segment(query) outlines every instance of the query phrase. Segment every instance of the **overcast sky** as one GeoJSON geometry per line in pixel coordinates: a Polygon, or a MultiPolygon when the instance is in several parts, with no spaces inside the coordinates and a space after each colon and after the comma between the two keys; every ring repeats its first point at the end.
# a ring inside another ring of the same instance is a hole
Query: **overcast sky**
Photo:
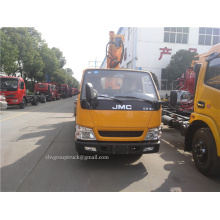
{"type": "Polygon", "coordinates": [[[202,4],[198,5],[188,0],[181,2],[179,6],[176,5],[178,1],[174,0],[157,0],[152,2],[139,0],[134,1],[118,0],[112,0],[108,1],[100,0],[52,0],[0,0],[1,13],[0,14],[0,26],[9,27],[34,27],[42,34],[42,38],[47,42],[50,48],[57,47],[62,51],[67,63],[63,68],[71,68],[77,80],[80,81],[83,69],[87,68],[89,61],[104,61],[106,45],[109,40],[109,31],[117,32],[119,27],[137,26],[141,27],[181,26],[208,26],[206,25],[214,26],[219,19],[215,19],[215,15],[219,14],[218,9],[211,4],[204,4],[205,14],[202,14],[201,8],[202,4]],[[208,11],[211,15],[207,14],[208,11]]]}
{"type": "MultiPolygon", "coordinates": [[[[42,38],[46,40],[50,48],[55,47],[59,48],[63,53],[63,54],[66,59],[66,64],[63,68],[70,68],[72,69],[77,80],[80,81],[83,69],[88,68],[89,61],[103,61],[105,55],[106,45],[109,40],[109,31],[115,31],[116,34],[119,27],[113,26],[104,26],[100,27],[99,25],[93,26],[71,27],[51,27],[48,32],[48,27],[42,25],[34,27],[42,34],[42,38]]],[[[90,65],[94,65],[96,63],[90,62],[90,65]]]]}

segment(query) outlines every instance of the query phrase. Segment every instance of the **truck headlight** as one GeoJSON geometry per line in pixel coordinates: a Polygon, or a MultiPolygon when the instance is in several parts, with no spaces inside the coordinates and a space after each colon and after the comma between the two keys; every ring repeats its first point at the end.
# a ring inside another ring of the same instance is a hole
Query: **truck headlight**
{"type": "Polygon", "coordinates": [[[76,139],[85,140],[96,140],[96,138],[92,129],[90,128],[85,127],[77,125],[76,126],[76,131],[75,135],[76,139]]]}
{"type": "Polygon", "coordinates": [[[158,128],[153,128],[149,129],[146,136],[145,135],[145,140],[158,140],[161,136],[162,132],[161,131],[161,127],[156,127],[158,128]]]}

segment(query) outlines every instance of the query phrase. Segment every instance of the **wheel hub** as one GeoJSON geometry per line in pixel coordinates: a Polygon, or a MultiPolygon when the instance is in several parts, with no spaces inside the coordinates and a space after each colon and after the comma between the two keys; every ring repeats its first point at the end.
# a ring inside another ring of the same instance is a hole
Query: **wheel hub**
{"type": "Polygon", "coordinates": [[[195,152],[198,159],[201,163],[205,163],[207,160],[207,149],[204,142],[203,141],[199,141],[195,146],[195,152]]]}

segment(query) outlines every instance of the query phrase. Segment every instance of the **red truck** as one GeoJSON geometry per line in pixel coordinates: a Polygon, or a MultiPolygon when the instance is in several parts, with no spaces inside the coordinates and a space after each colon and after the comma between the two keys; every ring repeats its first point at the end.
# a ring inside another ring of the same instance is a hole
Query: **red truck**
{"type": "MultiPolygon", "coordinates": [[[[26,103],[30,103],[33,105],[37,105],[38,103],[38,96],[34,95],[27,95],[26,92],[25,82],[24,82],[23,78],[19,77],[4,76],[0,76],[0,83],[1,81],[0,88],[0,95],[1,95],[5,96],[7,103],[8,106],[18,105],[22,110],[28,104],[26,103]]],[[[40,96],[41,100],[42,102],[43,100],[43,96],[40,96]]]]}
{"type": "Polygon", "coordinates": [[[49,101],[56,100],[56,92],[57,90],[55,89],[55,85],[48,83],[37,83],[39,84],[35,84],[35,87],[34,92],[38,95],[46,97],[46,99],[45,101],[44,99],[44,103],[46,100],[49,101]]]}
{"type": "Polygon", "coordinates": [[[71,87],[69,87],[69,97],[72,97],[73,95],[73,88],[71,87]]]}
{"type": "Polygon", "coordinates": [[[80,94],[79,93],[79,92],[78,88],[73,88],[73,96],[80,94]]]}
{"type": "Polygon", "coordinates": [[[54,85],[54,91],[56,98],[56,100],[60,100],[61,95],[60,91],[61,92],[60,88],[58,87],[58,83],[50,82],[46,82],[49,84],[54,85]]]}
{"type": "Polygon", "coordinates": [[[69,97],[69,86],[66,84],[61,84],[61,95],[63,99],[64,97],[64,99],[69,97]]]}
{"type": "Polygon", "coordinates": [[[170,98],[169,105],[171,109],[176,111],[179,113],[190,114],[193,110],[194,104],[193,97],[194,99],[195,87],[195,81],[196,75],[192,68],[188,68],[185,73],[183,73],[182,77],[178,78],[177,81],[179,83],[177,87],[177,90],[172,90],[170,94],[170,98]]]}

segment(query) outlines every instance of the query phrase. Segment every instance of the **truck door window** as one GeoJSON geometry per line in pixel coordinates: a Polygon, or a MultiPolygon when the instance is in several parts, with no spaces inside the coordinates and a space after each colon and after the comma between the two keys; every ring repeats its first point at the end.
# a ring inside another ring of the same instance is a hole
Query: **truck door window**
{"type": "Polygon", "coordinates": [[[20,81],[19,87],[21,88],[19,89],[24,89],[24,82],[20,81]]]}
{"type": "Polygon", "coordinates": [[[205,78],[205,84],[209,86],[217,89],[220,90],[220,57],[218,57],[214,59],[209,62],[208,65],[205,78]]]}

